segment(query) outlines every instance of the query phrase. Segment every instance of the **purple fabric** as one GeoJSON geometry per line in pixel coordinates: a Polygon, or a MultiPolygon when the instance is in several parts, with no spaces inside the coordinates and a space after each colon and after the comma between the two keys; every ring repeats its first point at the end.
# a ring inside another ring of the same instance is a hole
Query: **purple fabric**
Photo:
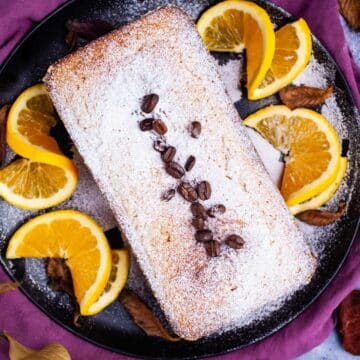
{"type": "MultiPolygon", "coordinates": [[[[333,312],[342,300],[360,281],[360,240],[358,236],[353,246],[350,254],[341,270],[322,295],[314,304],[294,321],[272,336],[258,343],[241,350],[219,357],[223,359],[290,359],[308,351],[325,340],[334,327],[333,312]]],[[[94,346],[78,338],[57,325],[39,310],[19,291],[13,291],[0,296],[0,331],[5,330],[14,336],[21,342],[31,347],[38,348],[50,342],[60,342],[67,348],[74,360],[121,359],[131,359],[107,351],[94,346]]],[[[297,17],[303,16],[308,22],[312,30],[332,54],[341,68],[351,88],[357,103],[360,108],[360,70],[354,63],[348,50],[342,28],[338,17],[336,0],[275,0],[273,1],[297,17]]],[[[30,1],[22,0],[0,0],[0,62],[4,60],[7,54],[24,35],[34,22],[38,21],[54,8],[64,2],[64,0],[34,0],[30,1]]],[[[0,359],[7,358],[7,344],[0,340],[0,359]]],[[[0,283],[9,280],[1,268],[0,270],[0,283]]]]}

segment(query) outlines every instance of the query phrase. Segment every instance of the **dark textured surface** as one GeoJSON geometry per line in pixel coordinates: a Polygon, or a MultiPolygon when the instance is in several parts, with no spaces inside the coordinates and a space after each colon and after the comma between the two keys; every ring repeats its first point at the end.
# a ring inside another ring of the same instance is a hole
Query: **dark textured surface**
{"type": "MultiPolygon", "coordinates": [[[[10,275],[22,283],[22,290],[31,300],[56,321],[77,334],[89,340],[112,350],[133,355],[163,358],[182,358],[197,357],[230,351],[257,341],[272,333],[297,316],[318,296],[334,275],[344,259],[349,248],[355,231],[359,213],[359,181],[358,174],[360,147],[354,140],[360,138],[358,122],[353,111],[352,99],[341,75],[337,70],[335,78],[335,94],[344,114],[345,126],[349,133],[349,173],[346,179],[349,191],[346,195],[348,203],[347,215],[340,221],[332,233],[333,241],[321,258],[320,265],[314,278],[308,286],[297,293],[278,310],[267,318],[248,326],[194,342],[169,343],[158,339],[146,337],[132,322],[130,318],[117,302],[97,316],[82,320],[80,329],[72,326],[72,306],[66,294],[53,294],[47,286],[45,277],[42,284],[37,284],[33,281],[42,277],[25,272],[25,260],[20,260],[9,262],[4,259],[4,252],[8,238],[20,224],[9,227],[5,216],[10,210],[10,206],[0,200],[0,246],[1,252],[0,261],[10,275]]],[[[1,103],[11,102],[21,90],[41,80],[48,66],[57,59],[65,55],[67,51],[63,41],[65,33],[65,21],[70,18],[92,19],[99,18],[110,21],[114,25],[118,26],[162,4],[175,3],[190,11],[194,19],[210,4],[216,1],[137,1],[134,7],[135,1],[87,0],[78,0],[70,2],[52,16],[27,37],[26,41],[17,48],[4,64],[0,72],[0,95],[1,103]]],[[[278,103],[277,96],[254,102],[243,99],[235,104],[241,116],[245,116],[268,103],[278,103]]],[[[273,21],[280,26],[289,21],[289,17],[284,13],[272,5],[262,1],[257,2],[269,10],[273,21]]],[[[319,63],[334,63],[319,43],[314,41],[314,54],[319,63]]],[[[69,139],[60,127],[56,134],[65,149],[69,149],[69,139]]],[[[233,55],[222,54],[215,56],[222,64],[235,57],[233,55]]],[[[37,213],[23,211],[22,223],[37,213]]],[[[33,266],[26,266],[27,270],[41,266],[40,261],[36,260],[33,266]]]]}

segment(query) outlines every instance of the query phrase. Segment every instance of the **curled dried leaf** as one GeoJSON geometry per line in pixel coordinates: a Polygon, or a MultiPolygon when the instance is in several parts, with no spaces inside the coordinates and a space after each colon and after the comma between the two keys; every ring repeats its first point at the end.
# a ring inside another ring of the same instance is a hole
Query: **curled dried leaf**
{"type": "Polygon", "coordinates": [[[355,355],[360,355],[360,290],[354,290],[341,302],[339,309],[339,314],[340,332],[342,336],[342,343],[345,350],[355,355]]]}
{"type": "Polygon", "coordinates": [[[80,308],[77,302],[76,305],[73,316],[73,325],[78,328],[82,327],[81,326],[81,319],[80,308]]]}
{"type": "Polygon", "coordinates": [[[360,29],[360,1],[358,0],[340,0],[338,1],[339,5],[339,10],[342,15],[345,19],[350,27],[355,31],[359,31],[360,29]]]}
{"type": "Polygon", "coordinates": [[[0,169],[5,165],[6,149],[6,125],[8,113],[10,108],[10,104],[6,104],[0,108],[0,169]]]}
{"type": "Polygon", "coordinates": [[[133,319],[136,324],[149,336],[159,337],[164,339],[168,341],[175,342],[180,340],[180,338],[172,336],[168,332],[163,326],[157,317],[153,313],[134,292],[127,290],[126,289],[120,299],[121,303],[128,312],[133,319]]]}
{"type": "Polygon", "coordinates": [[[18,342],[6,332],[2,332],[4,333],[0,333],[0,336],[9,342],[9,359],[12,360],[71,360],[70,354],[65,347],[57,343],[52,343],[46,346],[40,350],[34,350],[23,345],[18,342]]]}
{"type": "Polygon", "coordinates": [[[0,283],[0,294],[3,294],[11,290],[16,290],[20,285],[19,283],[15,282],[8,282],[6,283],[0,283]]]}
{"type": "Polygon", "coordinates": [[[48,258],[45,264],[46,270],[49,280],[49,286],[55,291],[62,291],[67,293],[71,296],[74,295],[72,279],[70,271],[68,267],[63,259],[53,258],[48,258]]]}
{"type": "Polygon", "coordinates": [[[70,31],[67,32],[64,39],[65,43],[68,47],[69,48],[68,51],[70,52],[75,48],[77,39],[78,38],[78,34],[75,32],[70,30],[70,31]]]}
{"type": "Polygon", "coordinates": [[[326,89],[317,88],[313,87],[305,86],[287,86],[279,91],[280,97],[283,103],[291,109],[294,109],[298,107],[311,107],[322,104],[333,92],[333,87],[331,86],[326,89]]]}
{"type": "Polygon", "coordinates": [[[319,226],[325,226],[333,223],[345,214],[346,204],[343,200],[339,202],[338,210],[334,212],[326,210],[307,210],[295,216],[300,220],[310,225],[319,226]]]}
{"type": "Polygon", "coordinates": [[[74,299],[75,307],[73,318],[73,325],[76,327],[82,327],[80,322],[81,318],[79,305],[76,301],[74,294],[73,285],[72,279],[70,271],[68,267],[63,259],[55,258],[50,258],[46,260],[45,266],[48,279],[48,283],[50,287],[53,291],[66,292],[70,297],[74,299]]]}
{"type": "Polygon", "coordinates": [[[66,28],[70,31],[75,33],[81,37],[88,40],[94,40],[103,35],[109,32],[115,28],[109,23],[105,21],[101,20],[94,20],[84,21],[76,19],[66,21],[66,28]]]}

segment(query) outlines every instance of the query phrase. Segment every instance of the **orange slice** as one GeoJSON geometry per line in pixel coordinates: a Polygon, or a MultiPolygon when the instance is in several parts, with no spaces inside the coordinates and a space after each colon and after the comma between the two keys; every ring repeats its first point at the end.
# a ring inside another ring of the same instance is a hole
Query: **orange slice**
{"type": "Polygon", "coordinates": [[[26,159],[19,159],[0,170],[0,196],[4,198],[9,203],[22,209],[33,210],[45,209],[56,205],[64,201],[70,197],[75,190],[77,183],[77,175],[65,168],[61,168],[56,166],[41,163],[26,159]]]}
{"type": "Polygon", "coordinates": [[[275,47],[275,34],[269,17],[265,10],[253,3],[247,1],[233,0],[227,0],[219,3],[205,11],[197,22],[197,29],[205,44],[210,51],[227,52],[240,52],[246,47],[247,67],[247,89],[250,97],[253,92],[260,84],[270,67],[274,55],[275,47]]]}
{"type": "Polygon", "coordinates": [[[288,205],[292,206],[308,200],[324,191],[335,182],[339,169],[341,156],[339,139],[334,129],[325,117],[309,109],[301,108],[292,111],[285,106],[280,105],[276,106],[271,105],[254,113],[244,120],[244,124],[256,130],[276,148],[284,154],[285,166],[281,187],[281,192],[288,205]]]}
{"type": "Polygon", "coordinates": [[[318,209],[319,208],[330,200],[335,193],[339,187],[342,181],[345,176],[347,167],[347,157],[341,157],[340,166],[335,180],[329,187],[319,194],[306,201],[289,207],[290,212],[295,215],[308,210],[318,209]]]}
{"type": "Polygon", "coordinates": [[[88,311],[88,314],[93,315],[100,312],[118,298],[119,295],[126,283],[129,271],[129,255],[127,249],[121,249],[119,250],[112,250],[112,267],[110,277],[108,282],[103,292],[99,298],[95,303],[91,305],[88,311]]]}
{"type": "Polygon", "coordinates": [[[34,161],[61,167],[67,169],[76,173],[76,169],[72,161],[63,155],[55,139],[49,135],[50,130],[56,123],[54,108],[51,101],[44,84],[37,84],[26,89],[20,94],[12,106],[8,115],[6,139],[11,149],[16,153],[24,157],[34,161]]]}
{"type": "Polygon", "coordinates": [[[20,94],[12,106],[8,115],[6,139],[12,150],[27,159],[17,160],[0,171],[0,196],[13,205],[24,209],[35,210],[48,208],[56,205],[64,201],[72,195],[76,188],[78,177],[76,168],[72,161],[63,155],[55,139],[49,135],[51,128],[56,125],[55,112],[50,98],[43,83],[30,87],[20,94]]]}
{"type": "Polygon", "coordinates": [[[80,312],[84,315],[89,315],[89,308],[97,301],[104,290],[109,279],[112,264],[111,251],[105,235],[98,224],[88,216],[80,212],[72,210],[61,210],[47,213],[34,218],[19,228],[12,237],[7,248],[6,257],[10,259],[28,257],[43,258],[52,257],[65,259],[71,271],[75,295],[80,306],[80,312]]]}
{"type": "Polygon", "coordinates": [[[304,69],[309,62],[312,50],[312,41],[311,32],[305,20],[301,18],[297,21],[284,26],[275,32],[275,53],[270,67],[258,87],[249,93],[249,99],[255,100],[269,96],[275,93],[292,82],[304,69]]]}

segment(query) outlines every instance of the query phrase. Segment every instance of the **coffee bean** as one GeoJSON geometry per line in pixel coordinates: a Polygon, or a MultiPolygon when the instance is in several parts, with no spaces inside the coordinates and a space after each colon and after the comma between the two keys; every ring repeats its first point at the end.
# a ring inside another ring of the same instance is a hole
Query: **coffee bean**
{"type": "Polygon", "coordinates": [[[141,121],[139,125],[140,125],[140,129],[143,131],[149,131],[153,129],[153,125],[154,119],[150,118],[146,119],[145,119],[141,121]]]}
{"type": "Polygon", "coordinates": [[[203,219],[206,220],[207,216],[205,207],[201,204],[198,202],[194,202],[193,204],[192,202],[190,209],[194,217],[198,217],[203,219]]]}
{"type": "Polygon", "coordinates": [[[185,171],[181,165],[175,162],[171,161],[170,163],[167,163],[166,168],[166,172],[173,177],[177,179],[179,179],[183,177],[185,173],[185,171]]]}
{"type": "Polygon", "coordinates": [[[151,113],[153,111],[159,100],[159,96],[156,94],[149,94],[145,96],[144,96],[141,108],[143,112],[147,113],[151,113]]]}
{"type": "Polygon", "coordinates": [[[207,242],[213,240],[213,235],[212,231],[207,229],[202,229],[204,230],[198,230],[195,234],[195,239],[199,242],[207,242]]]}
{"type": "Polygon", "coordinates": [[[200,136],[201,130],[201,123],[197,121],[195,121],[191,123],[190,128],[190,133],[193,138],[198,138],[200,136]]]}
{"type": "Polygon", "coordinates": [[[196,161],[195,157],[192,155],[190,156],[189,156],[185,164],[185,170],[187,171],[191,171],[191,170],[194,166],[196,161]]]}
{"type": "Polygon", "coordinates": [[[172,161],[176,153],[176,148],[172,146],[170,146],[166,148],[166,149],[161,155],[162,160],[166,163],[168,163],[172,161]]]}
{"type": "Polygon", "coordinates": [[[206,181],[203,181],[198,184],[197,189],[198,195],[201,200],[208,200],[211,196],[211,192],[212,192],[210,183],[206,181]]]}
{"type": "Polygon", "coordinates": [[[245,243],[241,236],[235,234],[231,234],[233,235],[230,235],[226,238],[225,243],[230,247],[234,249],[241,249],[245,243]]]}
{"type": "Polygon", "coordinates": [[[217,241],[213,240],[209,241],[204,244],[206,251],[208,255],[208,256],[212,257],[216,257],[220,255],[220,245],[217,241]]]}
{"type": "Polygon", "coordinates": [[[194,217],[192,220],[192,224],[195,229],[198,230],[203,230],[205,226],[205,222],[204,219],[203,219],[199,217],[194,217]]]}
{"type": "Polygon", "coordinates": [[[157,151],[161,153],[166,150],[167,146],[165,140],[164,140],[160,138],[158,139],[156,139],[153,143],[153,148],[157,151]]]}
{"type": "Polygon", "coordinates": [[[164,135],[167,131],[168,130],[166,124],[160,119],[155,119],[153,123],[153,130],[160,135],[164,135]]]}
{"type": "Polygon", "coordinates": [[[207,211],[208,216],[213,217],[215,217],[218,213],[219,215],[225,213],[226,209],[224,205],[220,204],[218,204],[213,206],[209,209],[207,211]]]}
{"type": "Polygon", "coordinates": [[[198,196],[196,191],[190,184],[186,182],[182,182],[178,187],[178,191],[182,196],[184,199],[190,202],[193,202],[197,200],[198,196]]]}
{"type": "Polygon", "coordinates": [[[175,195],[175,189],[170,189],[166,191],[162,194],[161,199],[161,200],[166,201],[170,201],[175,195]]]}

